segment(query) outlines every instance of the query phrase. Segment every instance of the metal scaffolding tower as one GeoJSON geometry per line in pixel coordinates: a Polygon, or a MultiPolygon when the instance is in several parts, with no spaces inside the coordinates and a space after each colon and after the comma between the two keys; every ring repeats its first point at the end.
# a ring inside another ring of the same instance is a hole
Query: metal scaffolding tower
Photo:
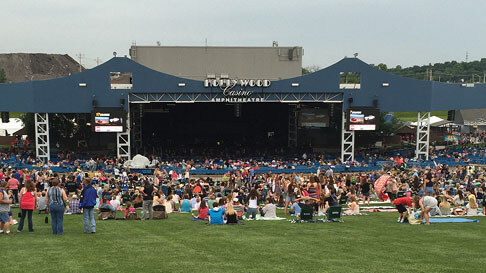
{"type": "Polygon", "coordinates": [[[421,159],[423,155],[427,161],[429,158],[429,147],[430,125],[430,112],[423,113],[419,112],[418,113],[417,127],[416,142],[416,154],[417,160],[421,159]]]}
{"type": "Polygon", "coordinates": [[[288,146],[289,148],[293,148],[297,147],[297,143],[298,125],[298,113],[297,106],[295,105],[290,105],[289,109],[289,113],[288,134],[288,146]]]}
{"type": "Polygon", "coordinates": [[[126,124],[127,122],[127,127],[126,131],[121,133],[117,133],[117,157],[124,160],[129,160],[131,159],[130,146],[130,116],[131,115],[127,114],[127,119],[126,124]]]}
{"type": "Polygon", "coordinates": [[[50,160],[49,136],[49,128],[48,113],[34,113],[35,121],[35,138],[36,152],[36,156],[46,163],[50,160]]]}
{"type": "Polygon", "coordinates": [[[343,162],[350,161],[354,161],[354,148],[355,132],[346,130],[346,114],[344,111],[342,114],[342,127],[341,148],[341,161],[343,162]]]}

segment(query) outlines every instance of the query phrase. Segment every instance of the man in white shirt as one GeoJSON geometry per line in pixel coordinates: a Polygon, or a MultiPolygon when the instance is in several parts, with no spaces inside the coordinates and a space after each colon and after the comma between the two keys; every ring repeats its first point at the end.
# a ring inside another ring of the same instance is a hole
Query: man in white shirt
{"type": "Polygon", "coordinates": [[[113,196],[111,201],[110,202],[111,205],[114,209],[116,211],[118,210],[120,206],[120,202],[117,196],[113,196]]]}

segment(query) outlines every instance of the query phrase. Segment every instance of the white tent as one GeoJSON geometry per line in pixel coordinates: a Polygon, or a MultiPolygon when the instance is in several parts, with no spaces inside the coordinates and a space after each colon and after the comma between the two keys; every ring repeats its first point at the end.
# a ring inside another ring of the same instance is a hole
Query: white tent
{"type": "Polygon", "coordinates": [[[124,163],[124,167],[133,168],[145,168],[150,167],[150,160],[146,157],[139,154],[135,155],[132,160],[128,160],[124,163]]]}
{"type": "Polygon", "coordinates": [[[6,123],[0,122],[0,136],[9,136],[25,127],[23,123],[22,123],[21,119],[17,118],[10,118],[9,121],[9,123],[6,123]]]}
{"type": "MultiPolygon", "coordinates": [[[[443,119],[442,119],[436,116],[431,116],[430,119],[429,123],[432,124],[430,125],[440,122],[445,120],[443,119]]],[[[410,125],[413,126],[417,126],[417,122],[411,122],[410,125]]]]}

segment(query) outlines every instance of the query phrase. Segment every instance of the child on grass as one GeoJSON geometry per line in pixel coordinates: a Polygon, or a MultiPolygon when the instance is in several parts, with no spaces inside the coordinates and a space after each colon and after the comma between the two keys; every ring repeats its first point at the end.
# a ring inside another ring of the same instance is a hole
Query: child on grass
{"type": "Polygon", "coordinates": [[[124,215],[124,219],[127,220],[129,217],[129,215],[135,215],[136,218],[136,211],[132,204],[130,203],[132,202],[128,202],[127,201],[124,215]]]}

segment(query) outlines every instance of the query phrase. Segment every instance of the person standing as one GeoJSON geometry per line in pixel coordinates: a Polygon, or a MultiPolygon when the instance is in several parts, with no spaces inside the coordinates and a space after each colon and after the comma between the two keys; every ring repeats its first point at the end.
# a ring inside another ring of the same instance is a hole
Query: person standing
{"type": "Polygon", "coordinates": [[[20,192],[20,199],[21,217],[17,231],[20,232],[23,230],[24,222],[27,214],[28,220],[28,224],[29,232],[33,232],[32,214],[34,209],[35,209],[37,200],[37,196],[35,192],[35,186],[31,180],[27,180],[25,183],[25,187],[22,188],[20,192]]]}
{"type": "Polygon", "coordinates": [[[65,208],[65,201],[67,201],[67,196],[64,190],[59,187],[59,180],[56,178],[52,180],[52,187],[48,190],[47,201],[48,207],[47,209],[51,216],[51,222],[52,230],[54,235],[63,235],[63,219],[65,208]]]}
{"type": "Polygon", "coordinates": [[[10,205],[13,201],[9,199],[8,195],[6,190],[8,186],[8,184],[5,180],[0,183],[0,234],[4,232],[4,228],[5,228],[5,232],[8,236],[10,233],[10,216],[9,218],[10,205]]]}
{"type": "Polygon", "coordinates": [[[153,185],[150,184],[148,180],[145,180],[144,184],[143,193],[143,209],[142,220],[146,220],[147,213],[147,211],[149,215],[149,219],[153,219],[153,194],[156,190],[154,189],[153,185]]]}
{"type": "Polygon", "coordinates": [[[90,179],[84,179],[84,185],[85,185],[81,194],[81,200],[80,206],[83,210],[84,233],[90,233],[90,225],[91,227],[91,233],[96,233],[96,225],[94,217],[94,208],[96,204],[97,192],[92,186],[90,179]]]}
{"type": "Polygon", "coordinates": [[[12,175],[10,179],[8,180],[9,190],[11,190],[13,194],[14,203],[12,204],[16,204],[19,202],[18,189],[20,183],[18,179],[17,179],[12,175]]]}

